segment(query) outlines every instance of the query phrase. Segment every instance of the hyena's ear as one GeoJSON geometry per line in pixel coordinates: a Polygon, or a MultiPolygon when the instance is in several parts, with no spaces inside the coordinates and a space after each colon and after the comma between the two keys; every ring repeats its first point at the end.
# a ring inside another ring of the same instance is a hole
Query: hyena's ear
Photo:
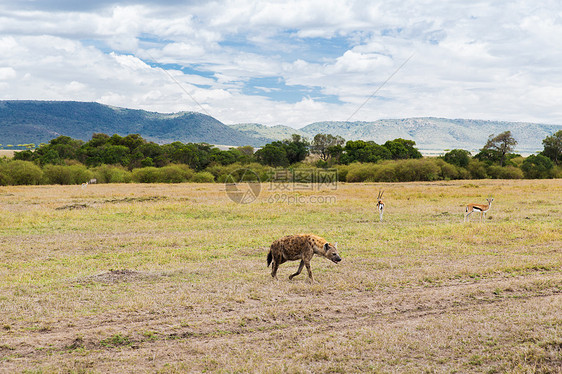
{"type": "Polygon", "coordinates": [[[329,249],[329,244],[330,243],[326,242],[323,247],[323,248],[326,253],[329,249]]]}
{"type": "Polygon", "coordinates": [[[334,246],[337,250],[337,244],[339,243],[335,242],[334,245],[334,246]]]}

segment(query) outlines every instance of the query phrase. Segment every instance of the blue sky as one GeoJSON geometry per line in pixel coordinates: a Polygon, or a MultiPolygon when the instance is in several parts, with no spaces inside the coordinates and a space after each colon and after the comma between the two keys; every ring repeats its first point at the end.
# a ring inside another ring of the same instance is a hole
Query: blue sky
{"type": "Polygon", "coordinates": [[[196,111],[208,113],[225,123],[255,122],[270,125],[283,124],[298,128],[317,121],[338,120],[371,120],[425,116],[535,122],[562,124],[562,49],[558,46],[562,33],[562,5],[556,1],[436,1],[432,0],[370,1],[337,0],[267,1],[189,1],[177,0],[149,1],[104,1],[90,2],[43,0],[0,1],[0,99],[77,100],[163,112],[196,111]]]}

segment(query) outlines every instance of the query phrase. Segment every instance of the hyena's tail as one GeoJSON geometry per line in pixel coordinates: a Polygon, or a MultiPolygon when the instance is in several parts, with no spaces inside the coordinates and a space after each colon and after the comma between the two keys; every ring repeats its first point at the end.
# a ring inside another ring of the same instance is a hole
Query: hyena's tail
{"type": "Polygon", "coordinates": [[[267,266],[269,267],[272,261],[273,257],[272,255],[272,251],[270,250],[267,257],[267,266]]]}

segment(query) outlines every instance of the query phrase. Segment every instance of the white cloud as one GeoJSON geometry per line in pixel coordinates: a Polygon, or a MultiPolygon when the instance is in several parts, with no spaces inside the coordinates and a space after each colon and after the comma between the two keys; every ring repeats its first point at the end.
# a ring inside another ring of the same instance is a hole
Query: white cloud
{"type": "Polygon", "coordinates": [[[0,67],[0,80],[5,80],[12,79],[16,78],[17,75],[16,70],[11,67],[0,67]]]}
{"type": "Polygon", "coordinates": [[[210,113],[226,123],[255,122],[301,126],[319,120],[345,120],[414,52],[414,57],[353,116],[357,120],[372,120],[384,117],[439,116],[562,123],[559,105],[562,89],[562,51],[558,46],[562,28],[562,6],[555,2],[539,3],[523,0],[511,2],[474,1],[469,4],[460,0],[446,2],[405,0],[367,2],[348,0],[326,1],[318,0],[262,1],[240,0],[187,2],[171,0],[162,2],[143,1],[123,3],[104,1],[95,6],[74,6],[66,10],[52,2],[45,2],[31,10],[21,10],[15,5],[0,7],[0,75],[2,99],[43,99],[99,101],[108,104],[159,111],[200,110],[189,94],[210,113]],[[295,87],[303,87],[301,100],[279,101],[272,99],[284,94],[277,85],[268,86],[264,78],[295,87]],[[339,102],[323,102],[322,95],[337,98],[339,102]]]}

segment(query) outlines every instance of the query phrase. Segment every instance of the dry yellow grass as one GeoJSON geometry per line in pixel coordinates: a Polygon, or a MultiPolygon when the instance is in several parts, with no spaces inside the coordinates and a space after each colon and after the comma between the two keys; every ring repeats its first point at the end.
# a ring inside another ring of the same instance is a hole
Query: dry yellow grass
{"type": "Polygon", "coordinates": [[[485,372],[562,372],[562,181],[486,181],[382,184],[340,184],[337,190],[300,192],[299,197],[334,196],[330,204],[267,203],[274,193],[265,187],[257,202],[243,206],[229,201],[221,184],[127,185],[0,187],[0,372],[267,372],[485,372]],[[288,234],[312,232],[337,243],[344,261],[337,266],[317,257],[311,262],[317,283],[308,284],[304,275],[288,281],[287,277],[299,266],[295,261],[280,265],[278,282],[271,279],[265,260],[270,241],[288,234]],[[482,202],[492,194],[496,201],[482,224],[474,214],[471,223],[462,223],[465,203],[482,202]],[[379,188],[385,188],[385,222],[379,223],[374,200],[379,188]]]}
{"type": "Polygon", "coordinates": [[[14,154],[17,151],[11,150],[0,150],[0,157],[3,157],[12,158],[14,154]]]}

